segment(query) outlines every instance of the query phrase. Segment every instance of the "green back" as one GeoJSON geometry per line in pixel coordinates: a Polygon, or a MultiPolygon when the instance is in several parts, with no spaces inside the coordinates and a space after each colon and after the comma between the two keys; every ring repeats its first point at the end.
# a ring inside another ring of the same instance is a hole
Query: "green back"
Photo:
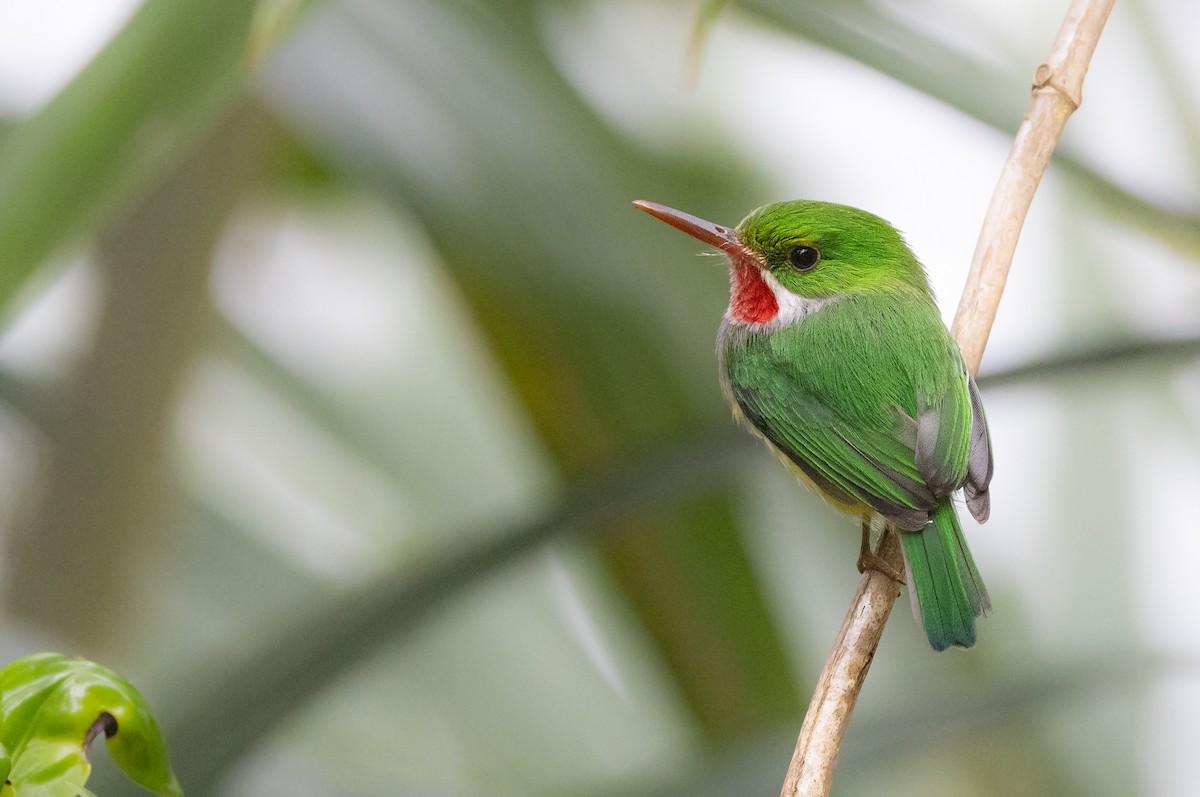
{"type": "Polygon", "coordinates": [[[962,485],[967,476],[972,437],[972,406],[963,361],[929,299],[910,293],[903,295],[863,295],[843,297],[788,327],[757,329],[726,322],[720,336],[721,369],[729,396],[757,429],[823,488],[830,485],[910,529],[922,528],[939,499],[962,485]]]}

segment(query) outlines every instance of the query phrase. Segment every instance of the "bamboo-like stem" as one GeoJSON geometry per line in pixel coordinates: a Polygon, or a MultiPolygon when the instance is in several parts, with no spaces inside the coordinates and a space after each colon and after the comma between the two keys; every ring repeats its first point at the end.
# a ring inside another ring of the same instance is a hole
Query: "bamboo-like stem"
{"type": "Polygon", "coordinates": [[[1068,118],[1081,105],[1083,80],[1100,34],[1115,0],[1072,0],[1047,62],[1038,67],[1034,75],[1032,108],[1019,129],[988,208],[972,260],[967,281],[951,330],[972,373],[977,371],[998,306],[1021,229],[1035,192],[1068,118]]]}
{"type": "MultiPolygon", "coordinates": [[[[806,797],[828,793],[841,741],[892,608],[900,592],[899,584],[881,571],[868,569],[864,573],[812,697],[781,792],[784,797],[806,797]]],[[[889,528],[884,531],[876,552],[898,571],[903,569],[898,535],[889,528]]]]}
{"type": "MultiPolygon", "coordinates": [[[[987,210],[952,330],[971,374],[977,371],[995,317],[1019,234],[1034,194],[1067,120],[1081,103],[1083,78],[1114,0],[1072,0],[1047,61],[1035,71],[1032,108],[1020,126],[987,210]]],[[[823,797],[828,794],[841,740],[899,591],[897,583],[877,571],[865,572],[813,694],[782,789],[781,797],[823,797]]],[[[879,546],[879,555],[899,568],[902,560],[896,535],[885,531],[879,546]]]]}

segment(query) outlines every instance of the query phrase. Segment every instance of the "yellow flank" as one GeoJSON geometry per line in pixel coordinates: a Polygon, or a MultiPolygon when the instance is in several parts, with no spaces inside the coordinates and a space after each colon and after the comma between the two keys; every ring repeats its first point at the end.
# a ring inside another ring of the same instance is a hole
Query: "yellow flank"
{"type": "Polygon", "coordinates": [[[767,441],[769,446],[786,466],[798,477],[800,481],[831,505],[843,512],[862,518],[868,518],[875,514],[875,510],[868,505],[857,501],[846,502],[835,498],[821,488],[814,482],[793,462],[776,447],[767,441]]]}
{"type": "Polygon", "coordinates": [[[741,409],[735,402],[731,402],[732,413],[736,421],[747,429],[756,437],[764,441],[768,447],[787,468],[797,476],[802,483],[832,506],[841,511],[867,520],[876,514],[875,510],[867,504],[857,501],[845,501],[831,495],[814,482],[803,470],[754,426],[745,416],[741,409]]]}

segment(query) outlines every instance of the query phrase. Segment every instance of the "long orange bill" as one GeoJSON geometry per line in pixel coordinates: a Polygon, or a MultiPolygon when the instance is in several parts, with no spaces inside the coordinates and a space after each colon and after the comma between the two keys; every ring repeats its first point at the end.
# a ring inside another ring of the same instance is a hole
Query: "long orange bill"
{"type": "Polygon", "coordinates": [[[670,225],[706,243],[726,251],[735,251],[743,248],[734,229],[715,224],[675,209],[656,203],[637,199],[633,204],[642,210],[670,225]]]}

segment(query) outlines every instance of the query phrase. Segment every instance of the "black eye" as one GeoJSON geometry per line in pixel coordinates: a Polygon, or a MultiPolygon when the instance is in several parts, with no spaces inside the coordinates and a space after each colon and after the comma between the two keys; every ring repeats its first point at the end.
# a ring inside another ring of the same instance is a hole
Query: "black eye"
{"type": "Polygon", "coordinates": [[[815,268],[820,259],[820,252],[814,247],[804,245],[793,247],[788,254],[788,261],[792,267],[801,272],[807,272],[815,268]]]}

